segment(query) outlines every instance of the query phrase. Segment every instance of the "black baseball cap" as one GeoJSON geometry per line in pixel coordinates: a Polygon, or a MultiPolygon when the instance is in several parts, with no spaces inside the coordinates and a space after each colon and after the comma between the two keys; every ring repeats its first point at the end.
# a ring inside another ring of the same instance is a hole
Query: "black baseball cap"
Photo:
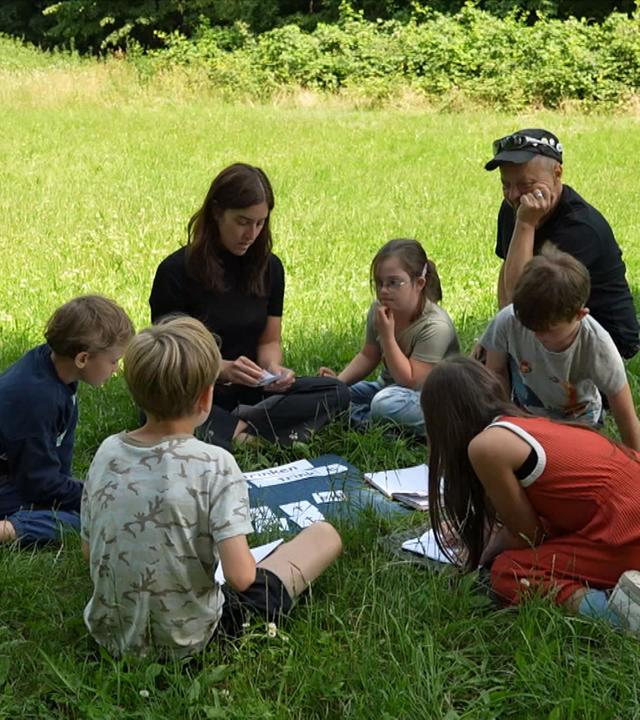
{"type": "Polygon", "coordinates": [[[554,134],[546,130],[538,128],[526,128],[493,141],[493,149],[494,157],[485,164],[485,170],[492,171],[503,163],[523,164],[529,161],[539,154],[548,157],[562,163],[563,146],[554,134]]]}

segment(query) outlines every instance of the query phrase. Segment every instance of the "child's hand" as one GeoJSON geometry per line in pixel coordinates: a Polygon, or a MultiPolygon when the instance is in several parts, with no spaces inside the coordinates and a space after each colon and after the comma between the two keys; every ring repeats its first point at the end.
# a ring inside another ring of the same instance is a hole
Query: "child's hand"
{"type": "Polygon", "coordinates": [[[279,376],[279,379],[267,385],[263,388],[265,392],[282,393],[289,389],[295,381],[295,374],[292,370],[276,365],[272,365],[267,369],[273,374],[279,376]]]}
{"type": "Polygon", "coordinates": [[[333,369],[326,367],[322,366],[324,367],[320,367],[317,374],[321,377],[328,377],[337,378],[337,374],[333,369]]]}
{"type": "Polygon", "coordinates": [[[395,330],[395,320],[391,309],[379,303],[375,312],[375,319],[376,327],[380,336],[384,337],[386,339],[394,336],[395,330]]]}

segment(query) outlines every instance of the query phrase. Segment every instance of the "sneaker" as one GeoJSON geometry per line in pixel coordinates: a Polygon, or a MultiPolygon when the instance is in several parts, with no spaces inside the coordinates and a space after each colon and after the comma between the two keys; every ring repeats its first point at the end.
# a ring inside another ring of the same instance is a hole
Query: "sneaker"
{"type": "Polygon", "coordinates": [[[634,570],[630,570],[623,573],[620,577],[608,601],[608,607],[615,612],[620,619],[624,627],[633,633],[640,635],[640,571],[634,570]]]}

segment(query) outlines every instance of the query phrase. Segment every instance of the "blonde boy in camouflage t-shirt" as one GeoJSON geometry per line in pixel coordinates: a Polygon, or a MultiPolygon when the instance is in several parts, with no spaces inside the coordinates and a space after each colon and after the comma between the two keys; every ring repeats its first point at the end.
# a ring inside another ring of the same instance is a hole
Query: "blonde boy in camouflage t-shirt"
{"type": "Polygon", "coordinates": [[[94,458],[85,487],[82,509],[82,537],[89,544],[94,593],[85,611],[85,621],[95,639],[117,655],[127,652],[142,654],[150,644],[173,649],[176,655],[197,652],[209,642],[222,613],[224,598],[213,577],[218,558],[217,545],[227,539],[252,532],[246,483],[233,457],[224,450],[204,443],[191,436],[173,437],[155,444],[143,443],[122,433],[105,439],[94,458]]]}
{"type": "Polygon", "coordinates": [[[81,511],[83,551],[89,562],[94,591],[83,616],[92,636],[116,656],[128,654],[144,655],[151,649],[178,657],[200,652],[210,640],[220,623],[235,628],[231,614],[247,607],[271,618],[288,611],[292,601],[341,551],[340,537],[327,522],[311,526],[256,567],[245,536],[252,532],[247,485],[233,457],[223,449],[197,440],[192,432],[210,413],[214,382],[222,360],[210,332],[197,320],[181,316],[143,331],[132,341],[124,356],[126,380],[136,403],[146,411],[146,425],[133,432],[112,436],[103,442],[92,463],[84,490],[81,511]],[[214,568],[220,559],[229,589],[223,592],[214,578],[214,568]]]}

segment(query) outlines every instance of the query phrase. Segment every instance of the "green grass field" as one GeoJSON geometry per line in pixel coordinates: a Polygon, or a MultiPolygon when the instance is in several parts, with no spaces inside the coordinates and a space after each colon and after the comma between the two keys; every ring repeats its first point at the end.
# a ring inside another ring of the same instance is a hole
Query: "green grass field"
{"type": "MultiPolygon", "coordinates": [[[[609,217],[625,254],[630,282],[638,298],[640,261],[637,161],[640,143],[637,118],[542,113],[516,116],[468,112],[452,115],[416,110],[357,111],[346,108],[224,106],[210,98],[111,90],[104,99],[87,74],[40,70],[37,79],[0,76],[0,245],[4,269],[0,277],[0,368],[40,341],[43,324],[54,308],[76,294],[97,291],[120,300],[139,328],[148,322],[148,293],[157,262],[185,241],[186,221],[201,201],[214,174],[238,159],[259,165],[270,175],[277,196],[273,218],[275,249],[288,271],[284,325],[286,362],[300,374],[314,372],[321,363],[339,368],[359,348],[370,294],[367,268],[376,249],[392,236],[418,237],[438,264],[448,308],[467,350],[493,312],[498,262],[493,253],[495,216],[500,198],[499,179],[481,169],[494,138],[519,126],[546,125],[560,136],[566,146],[565,179],[609,217]]],[[[0,718],[385,718],[554,718],[640,718],[637,675],[640,670],[640,644],[599,624],[563,615],[547,601],[535,600],[520,610],[492,611],[467,577],[425,571],[385,553],[377,544],[380,536],[395,528],[371,515],[354,528],[344,528],[345,554],[315,587],[313,597],[273,639],[258,625],[234,646],[213,647],[192,663],[116,662],[97,649],[85,631],[81,615],[91,585],[74,539],[58,552],[0,551],[0,718]]],[[[81,477],[104,436],[135,425],[135,411],[119,376],[102,389],[82,389],[75,469],[81,477]]],[[[424,460],[425,447],[374,433],[364,437],[333,426],[316,437],[308,453],[338,452],[366,471],[424,460]]],[[[290,460],[300,455],[264,447],[242,452],[239,461],[244,470],[290,460]]],[[[639,365],[636,360],[628,367],[637,399],[639,365]]],[[[419,525],[425,518],[408,518],[402,525],[419,525]]]]}

